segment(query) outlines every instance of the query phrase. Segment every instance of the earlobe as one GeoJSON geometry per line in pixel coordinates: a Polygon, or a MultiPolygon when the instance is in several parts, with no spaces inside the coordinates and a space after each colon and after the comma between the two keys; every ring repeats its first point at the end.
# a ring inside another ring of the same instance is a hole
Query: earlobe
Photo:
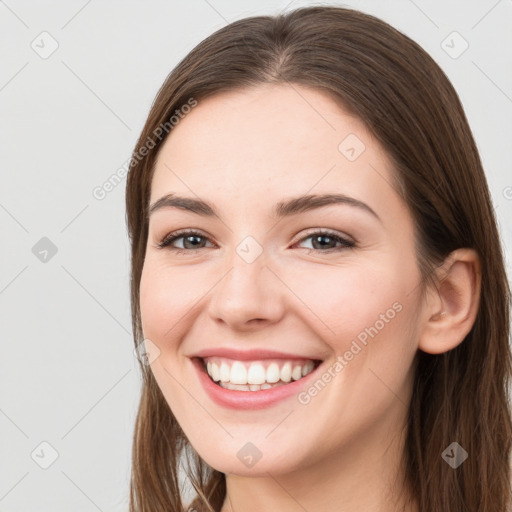
{"type": "Polygon", "coordinates": [[[429,292],[433,299],[426,306],[423,324],[420,333],[418,347],[422,351],[433,354],[438,354],[446,352],[458,346],[465,338],[474,324],[479,307],[481,283],[481,275],[480,260],[477,252],[472,249],[457,249],[450,254],[436,274],[437,288],[429,292]]]}

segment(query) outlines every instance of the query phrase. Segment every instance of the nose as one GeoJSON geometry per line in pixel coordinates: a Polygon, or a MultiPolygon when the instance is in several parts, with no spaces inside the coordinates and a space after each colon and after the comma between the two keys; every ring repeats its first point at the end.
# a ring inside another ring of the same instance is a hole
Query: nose
{"type": "Polygon", "coordinates": [[[213,297],[209,303],[209,310],[211,318],[218,323],[222,323],[234,330],[243,331],[251,331],[278,322],[284,313],[286,288],[277,276],[275,271],[267,266],[268,261],[263,252],[255,261],[248,263],[236,253],[231,261],[231,267],[220,281],[212,290],[213,297]]]}

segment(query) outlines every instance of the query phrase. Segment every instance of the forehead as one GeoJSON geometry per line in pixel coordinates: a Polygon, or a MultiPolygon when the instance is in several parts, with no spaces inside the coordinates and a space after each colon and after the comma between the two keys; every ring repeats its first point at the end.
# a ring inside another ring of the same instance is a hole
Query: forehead
{"type": "Polygon", "coordinates": [[[221,93],[199,102],[174,128],[160,149],[152,181],[151,201],[170,191],[224,199],[251,198],[261,201],[286,195],[335,191],[369,196],[373,193],[396,194],[391,188],[392,178],[391,164],[385,151],[360,120],[346,111],[327,92],[295,85],[266,85],[221,93]]]}

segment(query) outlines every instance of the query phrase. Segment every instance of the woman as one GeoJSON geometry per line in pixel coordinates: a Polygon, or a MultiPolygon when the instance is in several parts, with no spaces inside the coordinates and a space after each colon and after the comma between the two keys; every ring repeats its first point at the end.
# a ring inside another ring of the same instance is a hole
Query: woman
{"type": "Polygon", "coordinates": [[[512,424],[507,393],[511,372],[509,337],[509,292],[491,200],[478,152],[458,96],[441,69],[416,43],[375,17],[342,7],[309,7],[275,17],[255,17],[234,22],[207,38],[177,65],[159,91],[135,149],[127,183],[127,219],[132,248],[131,300],[135,344],[148,356],[134,437],[130,511],[186,510],[187,499],[181,488],[184,468],[197,496],[189,509],[228,512],[263,510],[505,512],[511,505],[510,466],[512,424]]]}

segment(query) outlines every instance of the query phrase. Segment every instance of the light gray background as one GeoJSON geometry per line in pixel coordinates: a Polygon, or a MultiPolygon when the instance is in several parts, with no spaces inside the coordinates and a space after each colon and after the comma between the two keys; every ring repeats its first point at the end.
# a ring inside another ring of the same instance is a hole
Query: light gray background
{"type": "MultiPolygon", "coordinates": [[[[127,162],[157,90],[171,69],[203,38],[232,21],[247,16],[289,10],[312,2],[266,1],[193,0],[185,2],[76,0],[39,2],[0,0],[0,52],[1,158],[0,219],[2,235],[0,273],[0,324],[2,332],[0,423],[1,442],[0,511],[126,511],[133,427],[141,380],[133,351],[129,305],[129,245],[126,232],[124,203],[125,179],[101,201],[91,193],[127,162]],[[31,250],[45,236],[57,247],[57,253],[43,262],[31,250]],[[37,53],[51,49],[52,38],[59,42],[55,53],[44,59],[37,53]],[[51,463],[54,449],[59,456],[46,470],[39,466],[51,463]],[[52,37],[39,35],[46,30],[52,37]]],[[[451,79],[462,100],[484,162],[506,250],[509,272],[512,243],[512,73],[512,1],[508,1],[382,0],[338,2],[377,15],[415,40],[432,55],[451,79]],[[470,45],[458,58],[452,58],[464,43],[454,30],[470,45]]]]}

